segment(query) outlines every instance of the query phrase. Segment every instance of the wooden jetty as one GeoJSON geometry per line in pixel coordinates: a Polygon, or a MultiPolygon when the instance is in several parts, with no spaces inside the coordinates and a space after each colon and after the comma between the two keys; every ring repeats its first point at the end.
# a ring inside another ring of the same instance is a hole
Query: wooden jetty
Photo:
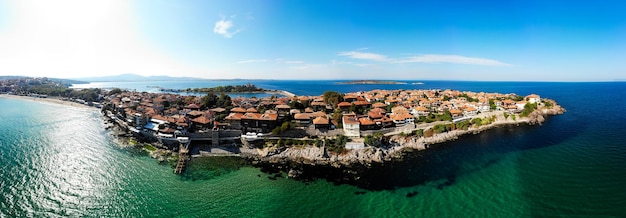
{"type": "Polygon", "coordinates": [[[189,159],[188,152],[189,152],[188,148],[187,148],[182,144],[180,145],[179,154],[179,159],[175,169],[174,168],[174,173],[177,174],[181,174],[184,170],[186,166],[186,164],[189,159]]]}

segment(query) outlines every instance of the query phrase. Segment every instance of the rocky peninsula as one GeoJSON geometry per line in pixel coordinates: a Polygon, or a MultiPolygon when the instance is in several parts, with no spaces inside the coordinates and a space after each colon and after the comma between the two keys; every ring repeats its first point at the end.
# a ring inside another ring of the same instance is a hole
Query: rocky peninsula
{"type": "MultiPolygon", "coordinates": [[[[401,160],[407,152],[421,151],[429,148],[437,144],[455,140],[464,135],[477,134],[490,129],[506,126],[533,125],[540,125],[550,116],[562,114],[567,111],[551,99],[546,101],[552,104],[551,108],[542,107],[535,110],[527,116],[514,118],[505,112],[499,111],[478,115],[472,118],[491,119],[489,124],[477,126],[473,125],[466,129],[459,129],[442,132],[427,136],[414,134],[415,128],[404,129],[393,133],[385,134],[384,140],[379,142],[379,146],[370,146],[363,149],[352,149],[340,153],[330,152],[325,147],[307,146],[276,146],[257,149],[255,153],[245,153],[244,156],[258,166],[271,167],[285,170],[290,176],[295,177],[310,172],[302,172],[309,166],[328,166],[349,174],[358,174],[358,168],[366,168],[374,164],[382,164],[390,161],[401,160]]],[[[419,125],[419,127],[427,130],[435,128],[436,124],[419,125]]]]}
{"type": "Polygon", "coordinates": [[[255,166],[267,169],[282,170],[295,178],[307,177],[316,173],[318,168],[334,169],[339,172],[353,174],[374,165],[401,160],[407,152],[421,151],[443,142],[454,140],[463,135],[472,134],[501,126],[522,125],[538,125],[544,122],[547,116],[561,114],[566,111],[556,101],[533,94],[525,96],[514,94],[464,92],[453,90],[381,90],[344,93],[329,91],[320,96],[295,96],[256,98],[240,98],[232,99],[227,95],[210,92],[205,96],[183,96],[165,93],[139,93],[119,90],[104,97],[102,113],[107,121],[147,149],[159,160],[178,160],[177,173],[183,172],[185,162],[191,157],[208,156],[241,156],[255,166]],[[165,154],[163,158],[154,154],[165,154]],[[171,158],[177,154],[179,158],[171,158]]]}
{"type": "Polygon", "coordinates": [[[512,93],[507,94],[448,90],[378,90],[343,93],[328,91],[319,96],[297,96],[286,91],[270,90],[283,95],[260,98],[232,98],[224,92],[241,91],[271,91],[258,88],[253,85],[216,87],[193,90],[207,92],[202,96],[139,92],[117,89],[106,90],[96,89],[73,90],[46,79],[34,79],[27,88],[15,84],[23,84],[20,79],[3,81],[5,96],[95,109],[99,108],[111,132],[122,145],[140,147],[161,162],[170,162],[180,174],[190,157],[209,156],[241,156],[254,165],[267,169],[285,171],[292,177],[306,177],[317,174],[321,168],[343,174],[359,175],[359,171],[373,166],[401,160],[408,154],[431,148],[437,144],[457,139],[463,135],[478,134],[483,131],[504,126],[541,125],[548,116],[562,114],[566,110],[555,101],[532,94],[523,96],[512,93]]]}

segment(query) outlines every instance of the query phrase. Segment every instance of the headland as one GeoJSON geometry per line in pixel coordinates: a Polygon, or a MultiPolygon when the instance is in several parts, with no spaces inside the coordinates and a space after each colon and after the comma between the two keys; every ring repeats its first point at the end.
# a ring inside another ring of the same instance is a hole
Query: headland
{"type": "MultiPolygon", "coordinates": [[[[260,98],[232,98],[223,92],[241,89],[255,88],[252,84],[244,87],[206,88],[206,94],[198,96],[185,96],[172,93],[150,93],[116,89],[54,90],[44,93],[33,93],[42,87],[17,88],[2,91],[13,95],[4,94],[0,96],[88,108],[99,108],[107,124],[120,143],[141,147],[161,161],[169,161],[179,174],[183,172],[186,161],[193,157],[206,156],[240,156],[256,166],[285,170],[292,178],[307,174],[306,169],[325,167],[339,170],[345,173],[355,173],[357,169],[400,159],[408,152],[424,150],[436,144],[456,139],[462,135],[477,134],[486,130],[503,126],[535,125],[545,122],[547,116],[561,114],[566,111],[556,101],[533,94],[525,95],[433,89],[427,90],[378,90],[343,93],[328,91],[318,96],[299,96],[280,90],[255,90],[259,92],[271,92],[283,95],[260,98]],[[55,93],[66,93],[67,96],[48,96],[55,93]]],[[[47,84],[52,87],[59,87],[54,84],[47,84]]]]}
{"type": "Polygon", "coordinates": [[[181,153],[180,160],[188,156],[241,156],[257,166],[271,166],[287,171],[291,177],[299,177],[303,173],[304,166],[321,166],[350,169],[356,166],[361,167],[401,159],[406,151],[423,150],[435,144],[452,140],[467,134],[477,134],[483,131],[505,125],[542,124],[547,116],[560,114],[566,111],[554,101],[535,94],[523,96],[513,94],[464,92],[453,90],[377,90],[351,93],[326,92],[319,96],[304,96],[253,98],[230,98],[224,95],[190,96],[181,97],[175,94],[123,92],[105,96],[102,113],[107,121],[141,143],[149,143],[152,147],[181,153]],[[194,154],[187,154],[191,150],[200,150],[194,154]]]}

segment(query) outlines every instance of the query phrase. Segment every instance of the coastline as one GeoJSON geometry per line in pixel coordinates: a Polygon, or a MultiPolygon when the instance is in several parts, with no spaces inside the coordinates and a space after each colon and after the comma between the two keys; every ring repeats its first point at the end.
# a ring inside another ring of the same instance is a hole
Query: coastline
{"type": "MultiPolygon", "coordinates": [[[[371,166],[373,164],[382,164],[389,161],[400,160],[406,152],[425,150],[432,146],[437,144],[455,140],[464,135],[474,134],[478,134],[483,131],[504,126],[521,125],[541,125],[547,116],[558,115],[567,111],[559,105],[555,103],[554,107],[550,109],[538,109],[526,117],[518,117],[515,121],[511,118],[505,118],[503,112],[489,113],[472,117],[479,118],[495,115],[497,119],[492,123],[478,127],[471,127],[466,130],[454,130],[435,134],[431,137],[405,136],[401,136],[400,132],[396,132],[391,135],[387,146],[378,148],[369,146],[363,149],[353,149],[343,153],[335,153],[329,152],[323,147],[316,147],[312,146],[298,147],[294,146],[288,147],[272,147],[260,149],[256,149],[257,153],[242,153],[242,156],[250,160],[253,165],[262,166],[269,165],[290,171],[302,171],[303,166],[329,166],[336,169],[345,168],[344,171],[347,172],[351,169],[371,166]]],[[[401,132],[409,133],[417,128],[409,128],[401,132]]],[[[432,124],[424,129],[432,128],[435,124],[432,124]]]]}
{"type": "Polygon", "coordinates": [[[3,98],[13,99],[20,100],[24,100],[43,103],[47,103],[59,105],[68,106],[77,108],[88,109],[93,110],[98,112],[99,108],[94,107],[74,102],[69,101],[65,101],[55,97],[40,98],[36,98],[28,96],[11,95],[7,94],[0,94],[0,97],[3,98]]]}
{"type": "Polygon", "coordinates": [[[292,93],[284,90],[273,90],[271,91],[264,91],[259,93],[273,94],[276,95],[281,95],[291,98],[296,96],[298,96],[292,93]]]}

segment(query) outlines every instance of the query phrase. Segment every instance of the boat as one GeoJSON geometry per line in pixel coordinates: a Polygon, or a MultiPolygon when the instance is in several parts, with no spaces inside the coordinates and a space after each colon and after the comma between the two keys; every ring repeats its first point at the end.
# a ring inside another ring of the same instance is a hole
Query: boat
{"type": "Polygon", "coordinates": [[[263,134],[259,134],[251,132],[250,132],[246,133],[247,134],[241,136],[241,138],[246,140],[249,141],[253,141],[257,140],[259,136],[263,136],[263,134]]]}

